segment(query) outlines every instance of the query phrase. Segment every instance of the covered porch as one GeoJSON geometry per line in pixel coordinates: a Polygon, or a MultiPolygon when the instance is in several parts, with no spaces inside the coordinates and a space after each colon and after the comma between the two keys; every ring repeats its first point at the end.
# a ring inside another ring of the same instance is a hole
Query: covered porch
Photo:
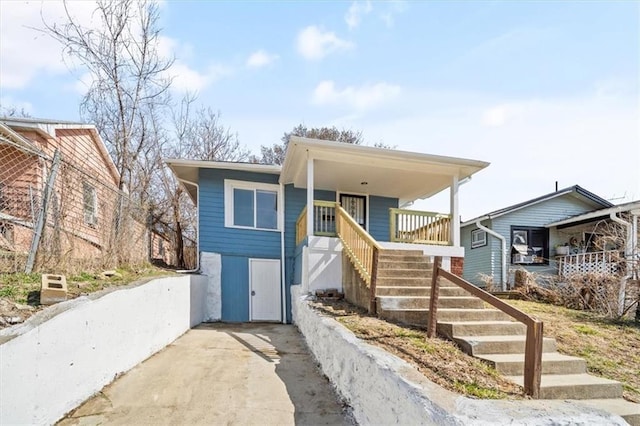
{"type": "Polygon", "coordinates": [[[383,252],[414,251],[429,258],[442,255],[449,266],[455,260],[461,267],[464,250],[460,243],[458,190],[461,183],[489,164],[479,161],[300,138],[290,139],[287,157],[282,170],[281,183],[289,188],[289,199],[297,198],[295,233],[296,256],[296,262],[304,272],[302,282],[310,282],[309,289],[313,290],[313,283],[339,282],[344,271],[343,282],[348,282],[340,258],[349,259],[344,268],[353,268],[374,301],[378,259],[383,252]],[[415,200],[426,199],[448,190],[449,208],[447,212],[421,211],[409,208],[415,200]]]}
{"type": "Polygon", "coordinates": [[[304,243],[305,238],[312,236],[339,237],[341,220],[347,225],[343,216],[351,218],[360,228],[354,232],[368,235],[380,243],[415,244],[439,246],[460,247],[459,208],[458,189],[469,177],[489,164],[481,161],[401,151],[292,137],[288,147],[289,151],[282,171],[281,182],[306,189],[306,204],[299,212],[296,223],[296,244],[304,243]],[[427,199],[448,189],[449,194],[449,212],[421,211],[409,208],[414,201],[427,199]],[[333,199],[315,199],[314,194],[320,190],[333,195],[333,199]]]}
{"type": "Polygon", "coordinates": [[[638,262],[638,217],[640,213],[640,202],[632,202],[576,216],[547,225],[555,236],[555,257],[558,267],[558,275],[562,277],[569,277],[573,275],[590,273],[633,277],[637,274],[638,262]]]}

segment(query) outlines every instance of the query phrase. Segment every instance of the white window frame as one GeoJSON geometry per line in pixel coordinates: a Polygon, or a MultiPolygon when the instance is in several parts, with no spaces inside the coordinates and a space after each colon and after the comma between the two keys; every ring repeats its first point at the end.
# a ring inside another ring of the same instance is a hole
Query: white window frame
{"type": "Polygon", "coordinates": [[[283,198],[281,192],[280,185],[255,182],[224,179],[224,200],[225,222],[225,227],[230,228],[244,229],[266,231],[281,232],[284,226],[284,211],[282,202],[283,198]],[[234,189],[250,190],[254,191],[254,224],[257,223],[256,217],[257,211],[257,206],[255,202],[255,191],[260,190],[274,192],[277,194],[277,228],[273,229],[247,226],[238,226],[233,223],[234,215],[234,189]]]}
{"type": "Polygon", "coordinates": [[[471,247],[472,249],[482,247],[487,245],[487,232],[481,229],[475,229],[471,231],[471,247]],[[484,235],[484,238],[474,241],[474,235],[484,235]]]}
{"type": "Polygon", "coordinates": [[[83,216],[83,220],[85,224],[93,227],[97,226],[98,222],[98,195],[96,187],[85,180],[82,184],[82,200],[83,216]],[[92,190],[93,197],[93,215],[89,219],[88,214],[87,205],[85,202],[85,192],[88,189],[92,190]]]}

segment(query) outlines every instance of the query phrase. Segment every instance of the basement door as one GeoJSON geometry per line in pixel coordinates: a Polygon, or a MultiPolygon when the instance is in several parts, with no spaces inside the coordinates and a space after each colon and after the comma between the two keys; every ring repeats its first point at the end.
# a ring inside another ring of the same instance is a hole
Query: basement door
{"type": "Polygon", "coordinates": [[[250,321],[281,321],[281,275],[280,260],[276,259],[249,259],[250,302],[250,321]]]}

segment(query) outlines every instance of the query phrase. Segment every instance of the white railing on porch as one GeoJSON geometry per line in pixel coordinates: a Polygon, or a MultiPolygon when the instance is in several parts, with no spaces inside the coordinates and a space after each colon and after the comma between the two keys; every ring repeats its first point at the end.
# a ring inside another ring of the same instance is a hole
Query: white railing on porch
{"type": "Polygon", "coordinates": [[[622,266],[623,256],[619,251],[610,250],[612,251],[587,252],[557,257],[558,265],[558,272],[560,276],[567,277],[576,274],[596,273],[603,274],[614,274],[620,272],[622,266]]]}
{"type": "Polygon", "coordinates": [[[451,245],[451,222],[450,215],[432,212],[428,212],[391,208],[389,213],[390,221],[390,241],[395,242],[432,244],[439,245],[451,245]]]}

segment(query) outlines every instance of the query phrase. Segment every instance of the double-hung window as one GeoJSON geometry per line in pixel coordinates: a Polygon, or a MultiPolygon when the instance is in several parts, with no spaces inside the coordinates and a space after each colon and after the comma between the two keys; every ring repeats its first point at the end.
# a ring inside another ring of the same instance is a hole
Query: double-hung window
{"type": "Polygon", "coordinates": [[[280,230],[281,226],[281,213],[282,211],[278,185],[241,181],[229,180],[225,180],[225,227],[232,227],[265,230],[280,230]]]}

